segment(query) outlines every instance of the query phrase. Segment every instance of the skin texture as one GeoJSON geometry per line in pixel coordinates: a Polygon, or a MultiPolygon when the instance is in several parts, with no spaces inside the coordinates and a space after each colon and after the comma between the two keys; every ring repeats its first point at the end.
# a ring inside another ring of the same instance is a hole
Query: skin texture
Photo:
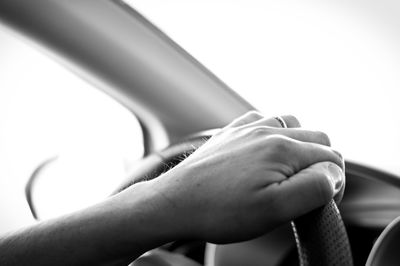
{"type": "Polygon", "coordinates": [[[192,238],[198,238],[215,243],[226,243],[246,240],[260,235],[286,222],[328,202],[343,185],[343,160],[339,154],[327,146],[330,142],[326,134],[300,129],[280,129],[266,126],[273,121],[263,118],[259,113],[251,113],[233,122],[218,133],[184,161],[161,177],[154,180],[154,185],[170,204],[170,210],[175,210],[179,218],[183,214],[184,223],[182,228],[187,231],[186,235],[192,238]],[[191,199],[186,201],[181,199],[191,199]]]}
{"type": "MultiPolygon", "coordinates": [[[[341,191],[344,185],[343,160],[339,153],[331,149],[328,137],[324,133],[296,128],[280,128],[280,123],[275,119],[267,118],[256,112],[250,112],[229,124],[175,168],[153,180],[136,184],[116,195],[96,205],[75,213],[40,223],[2,237],[0,241],[0,265],[125,265],[145,252],[161,245],[175,240],[191,238],[216,243],[228,243],[253,238],[265,233],[282,223],[286,222],[328,202],[334,195],[341,191]]],[[[289,127],[300,127],[299,122],[292,116],[283,117],[289,127]]]]}

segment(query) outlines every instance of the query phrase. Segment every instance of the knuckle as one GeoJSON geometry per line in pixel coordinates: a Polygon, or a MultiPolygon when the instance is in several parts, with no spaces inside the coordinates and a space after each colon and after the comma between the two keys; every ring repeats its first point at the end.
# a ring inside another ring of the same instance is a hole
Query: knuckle
{"type": "Polygon", "coordinates": [[[275,134],[273,135],[268,136],[267,141],[267,143],[272,152],[277,153],[285,153],[289,152],[292,148],[293,146],[293,142],[288,138],[282,135],[275,134]]]}
{"type": "Polygon", "coordinates": [[[247,118],[259,119],[263,118],[263,115],[257,111],[253,110],[248,112],[243,116],[247,118]]]}
{"type": "Polygon", "coordinates": [[[251,134],[252,135],[256,137],[262,137],[267,136],[271,134],[271,129],[268,127],[263,126],[260,126],[252,128],[250,132],[251,134]]]}
{"type": "Polygon", "coordinates": [[[256,121],[264,117],[258,112],[256,111],[250,111],[233,120],[227,127],[232,127],[244,125],[248,123],[256,121]]]}

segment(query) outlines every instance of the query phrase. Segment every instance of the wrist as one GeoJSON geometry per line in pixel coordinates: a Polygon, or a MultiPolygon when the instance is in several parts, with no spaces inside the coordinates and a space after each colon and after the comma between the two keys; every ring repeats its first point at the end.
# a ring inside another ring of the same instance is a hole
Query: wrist
{"type": "Polygon", "coordinates": [[[166,218],[173,234],[173,241],[189,239],[200,239],[202,234],[200,232],[202,221],[201,216],[202,210],[195,207],[196,198],[195,191],[197,189],[192,187],[196,185],[194,175],[190,168],[180,167],[180,166],[172,169],[157,178],[150,181],[149,184],[152,188],[150,189],[156,193],[157,201],[160,201],[164,211],[168,218],[166,218]]]}
{"type": "Polygon", "coordinates": [[[181,219],[182,215],[178,210],[177,206],[173,203],[171,199],[165,194],[163,186],[158,182],[153,182],[157,180],[152,180],[136,184],[115,196],[111,200],[118,212],[115,216],[119,218],[120,235],[122,236],[122,242],[130,251],[132,247],[137,247],[139,252],[136,257],[141,254],[149,250],[170,242],[185,238],[185,234],[182,229],[181,219]]]}

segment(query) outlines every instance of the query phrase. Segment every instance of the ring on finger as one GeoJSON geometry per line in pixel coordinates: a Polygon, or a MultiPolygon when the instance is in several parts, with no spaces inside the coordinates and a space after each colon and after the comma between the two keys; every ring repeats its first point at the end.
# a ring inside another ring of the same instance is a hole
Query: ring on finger
{"type": "Polygon", "coordinates": [[[282,128],[287,128],[287,125],[285,121],[282,117],[278,116],[274,117],[274,119],[276,119],[280,124],[282,128]]]}

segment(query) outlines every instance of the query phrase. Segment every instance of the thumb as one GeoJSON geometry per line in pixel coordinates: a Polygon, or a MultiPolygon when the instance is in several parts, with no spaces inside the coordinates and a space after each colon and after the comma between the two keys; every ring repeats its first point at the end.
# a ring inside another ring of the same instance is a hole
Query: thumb
{"type": "Polygon", "coordinates": [[[275,189],[274,193],[278,200],[277,202],[283,202],[284,206],[280,206],[280,215],[281,222],[288,221],[305,214],[314,209],[328,203],[334,196],[342,194],[342,189],[344,188],[345,178],[344,172],[337,164],[330,162],[318,162],[300,171],[282,182],[276,186],[271,186],[271,189],[275,189]]]}

